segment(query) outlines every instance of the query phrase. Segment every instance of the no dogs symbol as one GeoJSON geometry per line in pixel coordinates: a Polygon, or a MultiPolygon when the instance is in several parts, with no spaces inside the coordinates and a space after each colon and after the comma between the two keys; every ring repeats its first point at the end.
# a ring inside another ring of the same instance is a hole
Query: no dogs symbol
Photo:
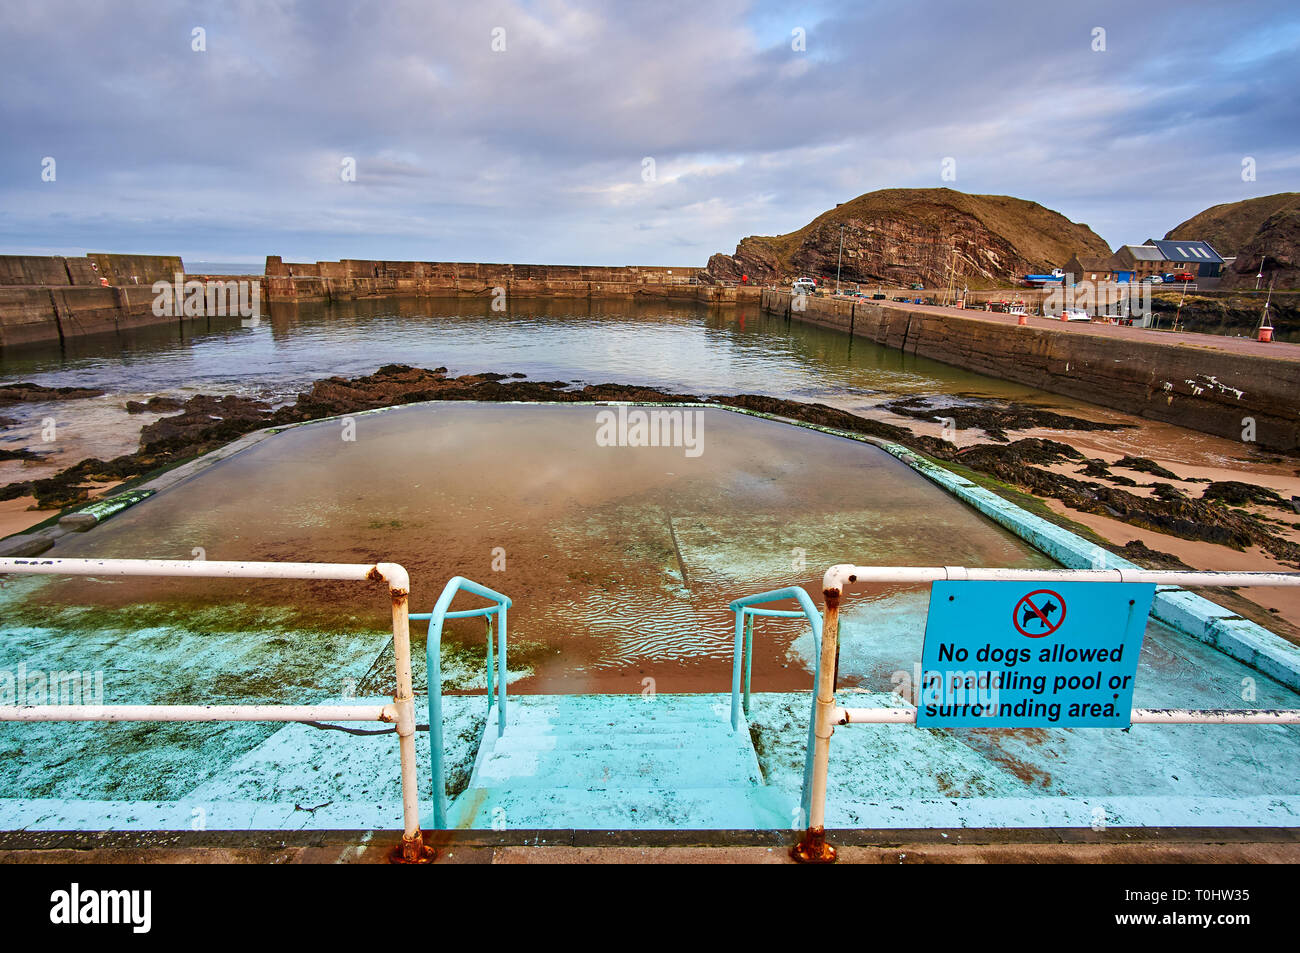
{"type": "Polygon", "coordinates": [[[1013,624],[1020,633],[1029,638],[1040,638],[1050,635],[1059,629],[1064,620],[1066,613],[1065,601],[1056,591],[1041,589],[1030,593],[1019,600],[1013,611],[1013,624]]]}

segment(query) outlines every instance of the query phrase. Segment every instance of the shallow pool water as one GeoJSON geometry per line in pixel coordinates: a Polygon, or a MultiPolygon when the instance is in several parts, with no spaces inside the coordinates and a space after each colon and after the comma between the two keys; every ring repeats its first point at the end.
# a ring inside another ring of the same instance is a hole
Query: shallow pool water
{"type": "MultiPolygon", "coordinates": [[[[661,691],[721,690],[729,684],[733,618],[725,605],[739,596],[787,585],[807,585],[814,594],[825,566],[850,554],[886,563],[1046,566],[1046,558],[873,446],[723,410],[675,410],[693,417],[692,447],[602,446],[601,426],[616,412],[598,407],[451,404],[415,406],[289,429],[152,498],[84,536],[61,540],[55,555],[402,563],[412,575],[412,610],[428,612],[447,578],[462,574],[511,596],[510,636],[522,692],[639,692],[650,677],[661,691]]],[[[90,619],[107,613],[184,626],[183,613],[201,608],[204,623],[228,631],[255,631],[262,625],[317,631],[337,641],[339,631],[385,631],[384,604],[347,585],[122,579],[109,582],[64,578],[48,580],[12,617],[36,625],[41,603],[87,606],[90,619]]],[[[807,671],[786,658],[793,628],[779,625],[755,647],[756,672],[768,690],[805,687],[807,671]]],[[[483,635],[481,620],[449,623],[449,642],[477,650],[483,635]]],[[[330,643],[320,669],[333,672],[353,651],[330,643]]],[[[275,672],[249,686],[275,684],[275,672]]]]}

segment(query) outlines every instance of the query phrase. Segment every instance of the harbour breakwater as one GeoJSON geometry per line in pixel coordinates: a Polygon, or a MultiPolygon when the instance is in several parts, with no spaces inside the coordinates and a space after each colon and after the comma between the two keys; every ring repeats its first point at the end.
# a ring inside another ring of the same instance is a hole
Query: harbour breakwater
{"type": "MultiPolygon", "coordinates": [[[[0,256],[0,350],[29,344],[47,344],[81,336],[122,332],[136,328],[206,316],[210,311],[239,316],[227,307],[228,289],[240,284],[260,283],[260,276],[219,276],[185,275],[181,257],[93,253],[82,258],[55,256],[0,256]],[[198,297],[204,302],[197,314],[176,304],[177,277],[199,289],[198,297]],[[159,282],[167,285],[167,294],[160,300],[159,282]],[[220,299],[221,307],[213,309],[207,304],[220,299]]],[[[245,287],[245,298],[252,291],[260,306],[261,298],[255,287],[245,287]]]]}
{"type": "Polygon", "coordinates": [[[1171,336],[1168,343],[1129,335],[1102,335],[1068,327],[1018,326],[949,310],[839,298],[807,296],[804,310],[795,311],[788,290],[763,290],[761,307],[770,312],[838,329],[885,346],[983,374],[1084,400],[1101,406],[1278,451],[1293,452],[1300,448],[1300,356],[1287,344],[1265,345],[1279,349],[1267,355],[1237,352],[1206,337],[1171,336]]]}
{"type": "Polygon", "coordinates": [[[702,269],[694,267],[638,266],[588,266],[365,260],[322,261],[310,263],[286,263],[278,256],[268,256],[264,273],[270,301],[323,301],[394,296],[460,297],[593,297],[646,296],[712,302],[736,302],[738,292],[749,292],[756,301],[759,289],[735,287],[701,280],[702,269]]]}
{"type": "Polygon", "coordinates": [[[128,331],[138,327],[238,314],[195,312],[159,300],[158,282],[174,286],[178,277],[201,288],[198,298],[226,300],[230,284],[252,285],[258,311],[271,314],[276,306],[389,297],[473,297],[490,299],[504,310],[511,298],[598,298],[643,296],[715,304],[758,300],[759,288],[712,283],[699,268],[655,266],[580,266],[365,260],[285,263],[280,256],[268,256],[263,274],[237,275],[186,274],[180,257],[94,254],[81,258],[54,256],[0,256],[0,349],[63,341],[71,337],[128,331]]]}

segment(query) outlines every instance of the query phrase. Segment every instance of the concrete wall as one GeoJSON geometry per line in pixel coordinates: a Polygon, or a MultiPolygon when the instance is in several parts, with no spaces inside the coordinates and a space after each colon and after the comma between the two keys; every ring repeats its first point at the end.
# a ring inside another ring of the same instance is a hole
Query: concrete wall
{"type": "MultiPolygon", "coordinates": [[[[639,266],[620,267],[354,260],[286,264],[276,255],[267,258],[266,274],[242,277],[259,280],[263,305],[405,296],[458,297],[491,297],[499,287],[512,297],[599,298],[645,295],[714,304],[758,300],[759,288],[691,284],[699,269],[691,267],[639,266]]],[[[171,282],[184,265],[178,256],[144,256],[95,253],[79,259],[54,256],[0,256],[0,348],[61,341],[67,337],[110,332],[181,320],[169,315],[154,315],[152,284],[159,279],[171,282]]],[[[213,281],[237,280],[242,276],[210,276],[213,281]]]]}
{"type": "MultiPolygon", "coordinates": [[[[265,269],[268,300],[351,300],[357,298],[396,295],[447,297],[492,295],[496,288],[504,288],[508,296],[601,297],[643,294],[709,301],[736,300],[724,287],[692,284],[702,269],[691,266],[593,266],[492,263],[349,260],[302,263],[284,263],[279,256],[268,256],[265,269]]],[[[757,289],[741,289],[745,297],[757,298],[757,289]]]]}
{"type": "Polygon", "coordinates": [[[173,281],[175,274],[184,274],[183,262],[179,256],[156,256],[91,253],[86,256],[98,266],[98,276],[106,279],[110,285],[151,285],[158,280],[173,281]]]}
{"type": "Polygon", "coordinates": [[[161,277],[171,281],[175,273],[183,273],[183,263],[179,256],[154,256],[92,253],[82,258],[67,258],[60,256],[26,256],[0,255],[0,286],[102,286],[102,278],[110,284],[135,284],[150,285],[161,277]]]}
{"type": "Polygon", "coordinates": [[[64,286],[76,283],[65,258],[54,256],[26,256],[0,255],[0,286],[37,285],[41,286],[60,285],[64,286]]]}
{"type": "MultiPolygon", "coordinates": [[[[153,284],[104,285],[0,286],[0,349],[32,344],[60,342],[70,337],[118,332],[146,326],[189,320],[167,314],[155,315],[153,307],[155,296],[151,285],[153,284]]],[[[226,275],[213,280],[226,281],[226,275]]]]}
{"type": "MultiPolygon", "coordinates": [[[[1051,329],[999,324],[958,315],[923,312],[900,305],[810,297],[805,312],[790,312],[791,318],[840,329],[880,344],[948,364],[1137,415],[1236,440],[1242,438],[1243,418],[1254,417],[1258,445],[1283,451],[1300,448],[1300,362],[1188,346],[1051,329]]],[[[762,300],[764,309],[786,315],[791,300],[787,291],[764,290],[762,300]]]]}

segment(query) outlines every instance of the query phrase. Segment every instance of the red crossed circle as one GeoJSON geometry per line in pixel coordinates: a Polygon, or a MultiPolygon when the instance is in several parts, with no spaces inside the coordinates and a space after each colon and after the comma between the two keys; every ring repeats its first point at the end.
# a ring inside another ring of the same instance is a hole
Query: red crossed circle
{"type": "Polygon", "coordinates": [[[1012,620],[1017,631],[1029,638],[1042,638],[1057,631],[1063,622],[1066,614],[1065,600],[1055,590],[1041,589],[1027,594],[1018,601],[1013,609],[1012,620]],[[1031,622],[1037,619],[1044,627],[1044,631],[1031,633],[1025,629],[1023,623],[1031,622]],[[1060,612],[1054,623],[1049,617],[1052,613],[1043,611],[1054,601],[1060,612]],[[1037,603],[1033,599],[1037,596],[1047,596],[1037,603]]]}

